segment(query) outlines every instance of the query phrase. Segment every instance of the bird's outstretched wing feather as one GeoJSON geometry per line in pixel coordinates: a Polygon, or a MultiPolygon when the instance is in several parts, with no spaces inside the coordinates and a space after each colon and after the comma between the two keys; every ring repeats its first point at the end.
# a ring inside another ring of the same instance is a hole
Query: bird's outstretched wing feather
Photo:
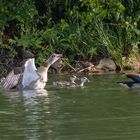
{"type": "Polygon", "coordinates": [[[7,76],[5,79],[4,77],[0,84],[1,89],[2,88],[9,89],[16,87],[14,86],[17,86],[19,80],[22,74],[22,73],[15,74],[13,69],[7,76]]]}
{"type": "Polygon", "coordinates": [[[38,80],[40,77],[37,72],[36,66],[35,65],[34,58],[30,59],[25,65],[25,68],[23,73],[22,84],[22,88],[26,88],[24,87],[28,86],[34,81],[38,80]]]}

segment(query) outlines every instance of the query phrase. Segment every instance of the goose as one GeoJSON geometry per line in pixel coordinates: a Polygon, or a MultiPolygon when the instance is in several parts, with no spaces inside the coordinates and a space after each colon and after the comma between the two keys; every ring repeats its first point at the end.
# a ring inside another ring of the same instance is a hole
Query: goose
{"type": "Polygon", "coordinates": [[[0,87],[3,88],[10,89],[16,87],[19,89],[43,89],[45,86],[48,79],[47,72],[48,74],[48,70],[52,64],[56,62],[56,61],[62,57],[62,54],[58,54],[54,53],[37,69],[35,65],[35,60],[34,58],[30,58],[27,60],[22,68],[22,70],[16,73],[15,72],[14,70],[11,71],[5,79],[1,81],[0,87]]]}
{"type": "Polygon", "coordinates": [[[54,87],[55,86],[59,86],[63,87],[68,86],[72,84],[76,84],[75,81],[77,79],[79,79],[77,76],[73,75],[70,77],[70,82],[64,81],[59,81],[53,82],[54,87]]]}

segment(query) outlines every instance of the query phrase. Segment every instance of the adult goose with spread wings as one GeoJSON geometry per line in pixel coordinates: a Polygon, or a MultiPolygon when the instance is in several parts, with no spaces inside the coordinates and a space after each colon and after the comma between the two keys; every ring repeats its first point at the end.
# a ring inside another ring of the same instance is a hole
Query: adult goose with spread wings
{"type": "Polygon", "coordinates": [[[47,61],[46,61],[37,69],[35,65],[35,61],[34,58],[30,58],[25,62],[24,66],[19,69],[21,70],[12,70],[7,76],[7,77],[2,79],[0,83],[0,87],[2,88],[9,89],[16,87],[18,87],[18,89],[43,89],[45,86],[48,79],[48,70],[52,64],[56,62],[56,61],[62,57],[62,54],[57,54],[53,53],[48,59],[47,61]]]}

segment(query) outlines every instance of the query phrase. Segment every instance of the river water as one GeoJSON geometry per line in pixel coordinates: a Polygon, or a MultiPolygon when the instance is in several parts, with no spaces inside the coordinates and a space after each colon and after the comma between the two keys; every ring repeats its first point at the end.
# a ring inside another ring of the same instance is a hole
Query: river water
{"type": "Polygon", "coordinates": [[[57,79],[61,79],[65,80],[69,77],[68,75],[62,76],[50,76],[45,90],[41,91],[27,91],[5,90],[0,90],[0,140],[140,140],[140,89],[128,89],[120,86],[116,84],[116,82],[126,80],[125,76],[118,74],[107,74],[105,75],[98,75],[88,76],[90,83],[86,83],[84,88],[70,89],[53,87],[51,82],[57,79]]]}

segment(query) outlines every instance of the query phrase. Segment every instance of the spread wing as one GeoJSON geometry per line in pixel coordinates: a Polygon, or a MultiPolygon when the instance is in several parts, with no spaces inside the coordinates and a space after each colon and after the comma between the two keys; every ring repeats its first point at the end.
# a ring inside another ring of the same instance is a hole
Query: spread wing
{"type": "Polygon", "coordinates": [[[7,76],[6,78],[2,78],[0,83],[0,87],[3,88],[8,89],[15,88],[13,87],[17,86],[18,83],[20,78],[21,78],[22,73],[16,73],[15,75],[14,70],[12,70],[7,76]]]}
{"type": "Polygon", "coordinates": [[[35,65],[34,58],[33,58],[29,60],[28,60],[25,65],[25,68],[23,73],[22,82],[22,86],[24,89],[27,85],[28,86],[34,81],[38,80],[40,77],[37,72],[36,66],[35,65]]]}

